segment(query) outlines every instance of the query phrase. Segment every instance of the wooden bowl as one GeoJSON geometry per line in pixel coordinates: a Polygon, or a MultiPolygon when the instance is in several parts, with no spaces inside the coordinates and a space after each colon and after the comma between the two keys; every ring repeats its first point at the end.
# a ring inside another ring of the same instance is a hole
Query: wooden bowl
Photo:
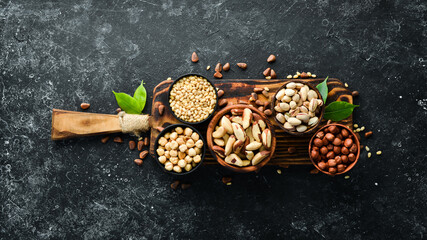
{"type": "Polygon", "coordinates": [[[163,171],[173,175],[177,175],[180,176],[189,174],[193,172],[201,166],[204,160],[206,153],[206,142],[201,133],[195,128],[189,125],[183,124],[174,124],[168,126],[161,131],[157,137],[154,144],[155,154],[154,152],[155,160],[160,167],[161,167],[163,171]],[[159,145],[159,139],[163,136],[168,132],[173,131],[171,130],[177,127],[182,127],[183,129],[188,128],[186,127],[191,128],[194,132],[198,133],[200,138],[203,142],[203,148],[201,154],[201,161],[193,168],[189,171],[184,171],[180,173],[173,171],[167,171],[162,163],[161,164],[158,160],[159,157],[156,151],[159,145]]]}
{"type": "Polygon", "coordinates": [[[216,110],[217,110],[218,104],[218,95],[216,86],[206,77],[200,74],[194,73],[189,73],[191,74],[186,74],[181,76],[172,82],[172,83],[169,87],[168,93],[168,97],[167,102],[168,102],[167,106],[168,106],[173,116],[180,121],[184,123],[189,125],[193,125],[202,124],[206,122],[214,115],[216,110]],[[189,77],[190,76],[196,76],[201,77],[205,79],[213,86],[215,93],[216,97],[216,101],[215,106],[213,111],[208,117],[201,121],[197,122],[189,122],[185,121],[178,117],[172,109],[169,102],[171,90],[175,83],[176,83],[180,80],[185,77],[189,77]]]}
{"type": "Polygon", "coordinates": [[[238,172],[244,173],[248,172],[257,171],[267,164],[270,160],[274,154],[276,147],[276,139],[273,125],[272,125],[265,114],[252,106],[248,105],[232,105],[226,107],[217,113],[212,119],[208,126],[207,133],[207,143],[210,150],[212,154],[219,164],[233,171],[238,172]],[[270,155],[258,164],[254,166],[239,167],[227,163],[212,150],[213,146],[214,146],[212,134],[221,118],[228,113],[233,109],[244,109],[249,108],[252,112],[260,115],[265,122],[267,126],[271,131],[272,137],[272,142],[271,151],[270,155]]]}
{"type": "Polygon", "coordinates": [[[318,116],[319,120],[317,124],[309,128],[304,132],[291,131],[284,128],[283,124],[279,122],[276,118],[276,112],[274,108],[277,102],[276,96],[279,91],[284,88],[285,88],[288,83],[293,82],[298,83],[302,83],[308,86],[309,86],[310,89],[315,91],[322,100],[322,97],[320,93],[317,88],[308,83],[304,80],[292,79],[293,80],[289,80],[285,81],[283,85],[276,92],[273,98],[271,105],[271,109],[273,112],[272,117],[273,115],[274,119],[279,127],[287,133],[298,136],[305,135],[311,133],[318,127],[321,122],[322,121],[325,109],[325,101],[321,107],[320,115],[318,116]]]}
{"type": "Polygon", "coordinates": [[[359,140],[356,135],[351,129],[344,125],[335,123],[331,123],[320,128],[312,137],[309,143],[309,153],[310,159],[312,163],[319,171],[328,175],[333,176],[343,174],[347,172],[353,168],[357,162],[359,158],[361,149],[360,148],[360,144],[359,140]],[[347,167],[343,172],[332,174],[319,168],[315,161],[315,160],[312,159],[311,155],[312,145],[315,138],[318,132],[319,132],[330,126],[335,126],[333,125],[346,129],[353,136],[353,140],[356,144],[357,148],[357,153],[355,161],[349,165],[347,167]]]}

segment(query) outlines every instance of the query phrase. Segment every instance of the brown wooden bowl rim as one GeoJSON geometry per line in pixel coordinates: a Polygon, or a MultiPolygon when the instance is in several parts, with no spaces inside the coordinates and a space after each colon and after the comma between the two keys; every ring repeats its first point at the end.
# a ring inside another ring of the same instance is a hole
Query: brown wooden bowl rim
{"type": "Polygon", "coordinates": [[[355,133],[348,127],[342,124],[336,123],[331,123],[322,127],[314,134],[310,140],[309,145],[309,156],[312,163],[319,171],[328,175],[333,176],[334,176],[346,173],[347,172],[353,168],[357,162],[360,156],[360,150],[361,152],[360,146],[360,142],[355,133]],[[345,171],[338,173],[332,174],[321,169],[318,166],[312,158],[311,155],[312,144],[318,132],[319,132],[328,127],[330,126],[338,126],[344,128],[350,132],[352,134],[357,146],[358,152],[356,156],[356,160],[347,167],[345,171]]]}
{"type": "Polygon", "coordinates": [[[289,83],[291,82],[302,83],[309,86],[309,88],[315,91],[322,100],[323,102],[323,99],[318,89],[317,88],[312,86],[311,83],[306,82],[306,80],[296,79],[291,79],[293,80],[288,80],[284,82],[284,83],[275,93],[272,100],[271,107],[273,113],[272,115],[275,121],[280,128],[285,132],[289,134],[298,136],[305,135],[306,135],[313,132],[319,126],[323,119],[326,104],[325,101],[321,107],[321,112],[320,114],[318,123],[304,132],[290,131],[284,128],[282,123],[279,122],[276,117],[276,112],[274,108],[276,104],[277,99],[276,98],[277,93],[282,89],[289,83]]]}
{"type": "Polygon", "coordinates": [[[246,173],[247,172],[257,171],[267,164],[273,156],[275,152],[276,146],[276,138],[274,128],[270,121],[264,113],[252,106],[248,105],[240,104],[235,105],[227,106],[215,114],[209,124],[207,129],[206,138],[207,143],[209,149],[213,156],[219,164],[233,171],[246,173]],[[213,130],[221,118],[227,113],[231,111],[231,110],[236,108],[248,108],[261,116],[271,131],[272,137],[272,142],[271,151],[270,155],[258,164],[254,166],[238,167],[227,163],[212,150],[213,144],[212,136],[213,130]]]}

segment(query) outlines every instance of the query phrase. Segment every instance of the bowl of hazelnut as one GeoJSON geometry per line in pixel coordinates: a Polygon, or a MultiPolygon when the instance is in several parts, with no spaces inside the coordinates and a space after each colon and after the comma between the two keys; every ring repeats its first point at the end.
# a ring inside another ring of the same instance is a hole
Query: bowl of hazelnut
{"type": "Polygon", "coordinates": [[[207,142],[212,154],[219,164],[235,172],[250,172],[258,170],[268,163],[274,154],[276,146],[276,140],[273,126],[263,112],[249,105],[231,105],[218,112],[212,119],[208,126],[207,133],[207,142]]]}
{"type": "Polygon", "coordinates": [[[213,83],[205,77],[199,74],[186,74],[176,79],[169,87],[168,100],[168,105],[174,117],[175,117],[183,123],[192,125],[204,123],[213,116],[218,104],[218,100],[217,89],[213,83]]]}
{"type": "Polygon", "coordinates": [[[155,142],[154,149],[156,149],[155,156],[157,162],[162,169],[167,172],[176,175],[185,175],[195,171],[200,166],[203,161],[205,156],[206,145],[201,133],[191,126],[183,124],[173,124],[163,129],[158,136],[155,142]]]}
{"type": "Polygon", "coordinates": [[[354,132],[345,125],[333,123],[324,126],[317,131],[311,139],[309,145],[309,151],[310,159],[313,164],[319,171],[332,176],[346,173],[347,172],[354,167],[358,160],[360,155],[360,143],[354,132]]]}
{"type": "Polygon", "coordinates": [[[273,115],[277,125],[287,133],[294,135],[302,135],[310,133],[314,131],[320,123],[323,117],[325,107],[320,92],[314,87],[303,80],[289,80],[284,83],[282,87],[277,90],[272,103],[273,115]]]}

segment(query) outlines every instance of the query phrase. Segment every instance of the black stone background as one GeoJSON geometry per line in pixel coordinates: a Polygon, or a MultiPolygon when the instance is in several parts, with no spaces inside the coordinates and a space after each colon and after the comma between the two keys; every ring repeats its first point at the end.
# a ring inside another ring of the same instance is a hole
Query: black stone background
{"type": "Polygon", "coordinates": [[[425,1],[388,1],[368,0],[346,1],[168,1],[74,0],[68,1],[0,0],[0,210],[0,235],[2,239],[118,239],[209,239],[388,239],[420,239],[426,237],[427,183],[426,177],[427,55],[427,6],[425,1]],[[362,142],[374,151],[382,150],[383,154],[368,159],[365,151],[348,179],[309,174],[311,166],[293,167],[276,174],[277,167],[266,167],[258,174],[235,174],[231,187],[221,184],[221,176],[227,173],[220,167],[206,166],[190,179],[191,189],[174,191],[168,186],[175,178],[164,173],[152,159],[146,159],[141,168],[132,163],[139,153],[128,150],[127,143],[132,137],[126,135],[124,144],[102,144],[99,136],[56,142],[50,141],[51,109],[56,108],[79,111],[80,102],[92,103],[88,112],[113,113],[117,106],[111,90],[132,93],[143,79],[150,98],[144,112],[150,113],[153,87],[163,80],[191,72],[199,72],[211,77],[214,71],[205,69],[207,65],[214,66],[218,61],[232,63],[232,70],[224,74],[224,78],[260,78],[265,67],[272,66],[281,78],[298,71],[310,71],[319,75],[339,78],[361,94],[355,101],[362,106],[355,111],[355,122],[374,132],[373,138],[362,142]],[[199,52],[200,62],[196,64],[189,62],[192,51],[199,52]],[[277,61],[270,65],[265,61],[269,54],[277,54],[277,61]],[[238,62],[248,62],[248,69],[244,72],[234,65],[238,62]]]}

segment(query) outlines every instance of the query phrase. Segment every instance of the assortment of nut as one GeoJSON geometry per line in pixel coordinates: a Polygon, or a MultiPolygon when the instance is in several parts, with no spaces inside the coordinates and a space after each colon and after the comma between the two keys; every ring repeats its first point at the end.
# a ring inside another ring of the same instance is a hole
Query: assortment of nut
{"type": "Polygon", "coordinates": [[[195,76],[186,76],[176,82],[172,87],[170,91],[170,96],[169,103],[172,110],[178,118],[184,121],[193,123],[202,121],[209,117],[211,113],[213,113],[217,101],[217,97],[214,86],[206,79],[200,76],[193,75],[195,76]]]}
{"type": "Polygon", "coordinates": [[[316,91],[312,90],[307,84],[291,82],[286,84],[286,86],[278,91],[275,96],[276,100],[274,109],[276,113],[275,117],[278,123],[282,124],[283,128],[291,132],[305,132],[310,128],[316,125],[320,120],[319,118],[321,111],[321,106],[323,105],[323,101],[316,91]]]}
{"type": "Polygon", "coordinates": [[[213,138],[214,145],[212,149],[215,153],[227,163],[240,167],[259,164],[263,160],[270,155],[272,144],[272,133],[265,122],[259,114],[253,112],[248,108],[243,109],[235,108],[230,111],[232,115],[228,114],[222,116],[211,137],[213,138]]]}
{"type": "Polygon", "coordinates": [[[188,127],[184,129],[181,127],[176,127],[171,131],[164,134],[158,141],[158,148],[155,150],[158,156],[158,161],[162,164],[167,171],[173,171],[178,173],[191,171],[195,166],[201,162],[202,158],[202,152],[204,144],[198,133],[192,129],[188,127]]]}
{"type": "Polygon", "coordinates": [[[321,170],[334,174],[344,172],[350,164],[351,164],[355,161],[358,154],[358,148],[356,142],[352,133],[347,129],[337,125],[332,125],[319,131],[313,139],[310,154],[311,158],[321,170]]]}

